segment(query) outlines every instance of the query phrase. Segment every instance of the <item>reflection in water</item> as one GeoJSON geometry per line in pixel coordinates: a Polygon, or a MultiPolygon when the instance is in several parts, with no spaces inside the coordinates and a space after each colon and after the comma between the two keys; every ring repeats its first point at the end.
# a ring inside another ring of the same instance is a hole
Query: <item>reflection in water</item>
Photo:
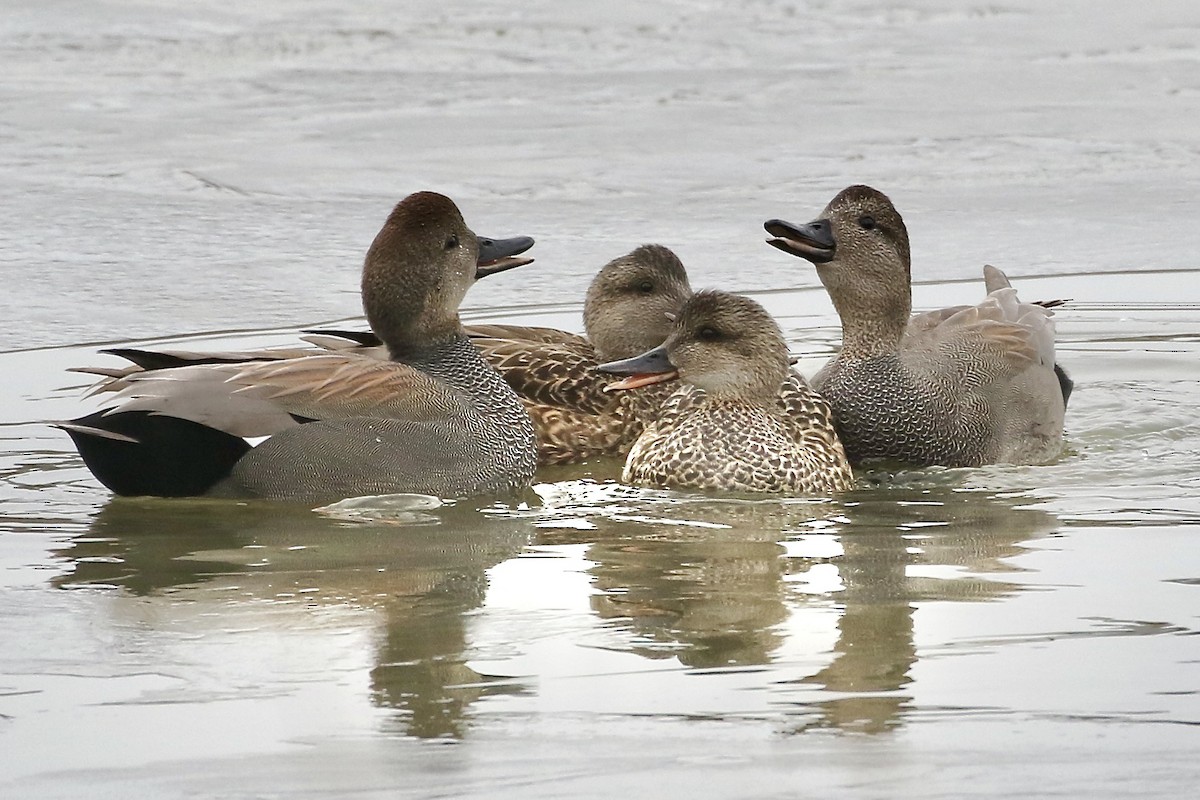
{"type": "Polygon", "coordinates": [[[51,580],[59,588],[119,586],[139,596],[237,571],[239,564],[199,555],[205,552],[217,554],[235,549],[252,538],[239,539],[240,532],[277,522],[279,518],[268,509],[198,501],[164,502],[136,499],[113,498],[94,518],[87,533],[71,540],[69,547],[56,551],[55,555],[71,562],[72,570],[51,580]]]}
{"type": "Polygon", "coordinates": [[[273,504],[114,498],[96,517],[89,532],[56,554],[72,563],[72,571],[54,581],[59,587],[118,586],[138,594],[158,593],[208,581],[219,576],[233,584],[240,600],[267,600],[294,603],[348,605],[372,609],[383,616],[383,637],[371,675],[372,696],[379,704],[402,711],[400,723],[408,734],[423,737],[460,737],[465,712],[473,701],[484,694],[522,691],[477,674],[465,664],[464,614],[483,604],[487,569],[519,553],[528,541],[529,523],[513,518],[492,519],[471,507],[450,506],[424,513],[438,523],[409,527],[383,522],[348,523],[320,516],[306,509],[273,504]]]}
{"type": "Polygon", "coordinates": [[[217,579],[232,585],[221,602],[255,600],[368,608],[382,617],[380,642],[370,674],[371,695],[377,705],[402,711],[395,721],[405,734],[421,737],[463,737],[471,705],[488,694],[518,695],[527,691],[518,681],[479,674],[467,662],[471,644],[465,620],[486,602],[488,569],[522,552],[536,527],[540,544],[570,541],[587,543],[593,583],[592,608],[611,630],[624,631],[627,651],[649,659],[675,658],[686,667],[702,670],[757,667],[787,668],[803,677],[773,681],[775,705],[787,713],[792,731],[822,726],[871,733],[899,725],[912,695],[906,690],[917,655],[912,615],[924,602],[988,600],[1014,592],[1018,586],[994,578],[1013,569],[1004,560],[1020,551],[1020,542],[1052,532],[1057,521],[1041,511],[1017,507],[1019,502],[936,482],[956,479],[948,473],[860,489],[833,502],[715,498],[591,483],[591,491],[535,511],[506,510],[485,514],[468,505],[421,510],[415,528],[357,507],[353,523],[286,506],[216,502],[113,499],[89,529],[58,554],[73,565],[58,586],[117,586],[142,595],[170,592],[217,579]],[[836,643],[815,665],[790,663],[782,645],[801,631],[805,613],[838,610],[836,643]],[[833,568],[837,580],[812,578],[833,568]]]}
{"type": "Polygon", "coordinates": [[[711,501],[671,508],[672,524],[634,525],[610,518],[597,520],[598,532],[588,553],[598,593],[592,599],[593,609],[605,619],[625,620],[635,635],[632,650],[651,658],[675,657],[687,667],[704,668],[767,664],[782,635],[778,627],[788,616],[782,572],[786,565],[779,526],[791,518],[808,519],[812,513],[809,506],[791,507],[773,503],[711,501]],[[700,527],[677,523],[690,521],[704,523],[700,527]]]}
{"type": "Polygon", "coordinates": [[[483,605],[486,589],[486,577],[473,569],[469,572],[450,571],[442,576],[443,580],[427,592],[400,602],[390,601],[382,605],[386,620],[385,638],[370,675],[374,699],[379,705],[405,710],[404,731],[412,736],[461,738],[465,732],[465,718],[470,705],[485,695],[522,693],[523,689],[507,680],[480,674],[468,665],[464,654],[468,647],[464,626],[464,613],[483,605]]]}
{"type": "Polygon", "coordinates": [[[646,499],[636,515],[625,507],[590,517],[597,530],[544,533],[540,541],[587,538],[597,594],[592,600],[595,612],[631,633],[629,650],[649,658],[676,657],[683,665],[696,668],[737,667],[772,664],[788,631],[787,620],[809,606],[839,604],[838,638],[827,666],[796,683],[821,687],[818,701],[798,700],[795,712],[806,719],[799,728],[821,726],[865,732],[880,732],[897,724],[910,696],[903,691],[917,657],[912,615],[920,602],[988,600],[1012,593],[1018,586],[982,575],[1013,570],[1003,559],[1021,552],[1020,542],[1054,531],[1057,521],[1042,511],[1017,507],[1017,501],[943,485],[909,486],[890,484],[888,488],[864,488],[842,498],[842,502],[745,501],[661,495],[646,499]],[[824,563],[836,567],[840,586],[801,594],[790,579],[824,563]]]}
{"type": "Polygon", "coordinates": [[[864,514],[862,504],[852,510],[840,536],[843,554],[833,559],[843,586],[837,597],[842,606],[833,660],[817,673],[803,680],[842,696],[820,701],[819,725],[876,733],[895,723],[910,697],[896,692],[908,683],[908,672],[916,659],[912,618],[912,590],[907,584],[906,567],[914,558],[903,535],[893,524],[877,525],[879,518],[864,514]]]}
{"type": "Polygon", "coordinates": [[[881,732],[897,724],[912,695],[900,692],[909,681],[909,672],[917,657],[913,633],[913,613],[919,602],[942,600],[989,600],[1017,591],[1017,584],[979,577],[977,573],[996,573],[1013,569],[1001,560],[1019,553],[1021,542],[1048,534],[1058,526],[1055,518],[1041,511],[1017,507],[1017,502],[942,486],[918,492],[906,491],[898,502],[899,488],[859,491],[847,505],[839,536],[843,554],[834,560],[844,587],[838,597],[843,606],[832,663],[804,680],[839,695],[819,702],[821,718],[814,724],[871,733],[881,732]]]}

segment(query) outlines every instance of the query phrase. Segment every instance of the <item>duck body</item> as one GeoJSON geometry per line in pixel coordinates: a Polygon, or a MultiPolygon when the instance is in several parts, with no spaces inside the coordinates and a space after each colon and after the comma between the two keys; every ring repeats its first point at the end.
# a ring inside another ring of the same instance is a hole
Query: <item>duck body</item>
{"type": "Polygon", "coordinates": [[[325,499],[367,494],[413,492],[449,496],[510,492],[529,486],[537,463],[533,426],[518,397],[472,346],[458,319],[457,307],[476,279],[530,261],[515,256],[533,244],[531,239],[490,240],[473,235],[448,197],[422,191],[398,203],[368,252],[363,271],[363,305],[387,355],[344,352],[309,355],[221,354],[214,356],[126,353],[140,368],[99,372],[109,378],[101,389],[112,393],[113,406],[82,418],[57,424],[71,435],[92,474],[117,494],[325,499]],[[270,437],[253,448],[247,438],[270,437]]]}
{"type": "MultiPolygon", "coordinates": [[[[271,437],[239,459],[227,477],[207,493],[215,496],[287,498],[306,494],[299,487],[319,487],[319,494],[333,496],[380,494],[402,491],[451,497],[511,493],[529,486],[536,466],[533,426],[515,394],[479,355],[466,336],[459,336],[419,354],[410,354],[405,363],[430,379],[418,406],[409,407],[403,417],[371,412],[361,416],[329,417],[299,424],[271,437]]],[[[256,386],[270,378],[255,378],[256,386]]]]}
{"type": "Polygon", "coordinates": [[[852,186],[834,198],[818,220],[803,226],[772,219],[766,225],[776,248],[812,260],[842,319],[843,347],[814,377],[813,385],[831,404],[837,429],[852,464],[882,460],[913,466],[969,467],[992,463],[1037,464],[1055,459],[1061,451],[1066,403],[1073,384],[1055,360],[1052,312],[1045,306],[1020,302],[1004,273],[992,266],[985,267],[986,298],[977,305],[941,309],[911,316],[908,231],[888,198],[870,187],[852,186]]]}
{"type": "MultiPolygon", "coordinates": [[[[670,249],[649,243],[604,265],[590,284],[583,308],[586,335],[545,327],[482,323],[464,326],[463,331],[484,360],[518,396],[535,429],[539,464],[574,464],[598,457],[624,457],[643,429],[674,390],[673,386],[651,386],[640,392],[615,394],[604,391],[611,379],[595,371],[598,363],[635,355],[662,342],[670,331],[669,316],[692,294],[684,266],[670,249]]],[[[108,379],[100,391],[118,392],[140,379],[143,372],[207,365],[281,361],[314,356],[318,351],[293,348],[243,352],[211,353],[167,350],[153,351],[126,348],[106,351],[131,361],[134,365],[116,369],[80,368],[108,379]]],[[[388,348],[375,331],[321,330],[306,331],[308,341],[329,353],[386,360],[391,358],[388,348]]]]}
{"type": "Polygon", "coordinates": [[[827,494],[850,488],[854,480],[844,451],[834,430],[831,407],[789,368],[787,348],[777,325],[755,301],[727,293],[706,291],[695,294],[681,309],[674,331],[662,346],[637,357],[603,365],[601,370],[633,376],[613,388],[639,390],[650,382],[678,377],[684,382],[666,401],[630,450],[622,479],[640,486],[721,490],[756,493],[827,494]]]}
{"type": "Polygon", "coordinates": [[[658,415],[645,429],[629,452],[622,480],[640,486],[802,495],[826,494],[851,488],[852,477],[845,455],[834,432],[831,408],[797,376],[791,376],[781,389],[778,402],[772,404],[710,397],[695,387],[678,388],[662,405],[658,415]]]}
{"type": "Polygon", "coordinates": [[[930,381],[930,376],[908,364],[897,355],[839,359],[813,377],[813,386],[830,402],[838,432],[852,463],[879,460],[915,465],[975,466],[1005,460],[996,443],[997,437],[988,424],[990,406],[982,395],[961,392],[956,385],[930,381]]]}

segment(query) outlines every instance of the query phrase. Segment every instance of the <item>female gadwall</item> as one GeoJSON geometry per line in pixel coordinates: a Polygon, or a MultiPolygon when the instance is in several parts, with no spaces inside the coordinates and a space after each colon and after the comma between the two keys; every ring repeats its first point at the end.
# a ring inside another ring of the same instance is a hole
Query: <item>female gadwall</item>
{"type": "Polygon", "coordinates": [[[643,392],[614,394],[604,390],[611,381],[596,371],[597,364],[637,355],[663,342],[672,329],[671,318],[692,293],[684,266],[672,251],[660,245],[645,245],[604,265],[590,284],[582,313],[587,337],[550,329],[479,325],[467,328],[479,350],[523,399],[538,432],[539,461],[544,464],[575,463],[596,456],[624,456],[671,391],[668,386],[643,392]]]}
{"type": "Polygon", "coordinates": [[[813,378],[813,386],[831,402],[840,435],[853,464],[876,458],[916,466],[975,466],[990,463],[1045,463],[1061,452],[1065,404],[1072,383],[1055,363],[1053,314],[1044,306],[1019,302],[1003,273],[993,268],[986,269],[988,295],[979,305],[942,309],[911,317],[910,246],[904,222],[888,198],[874,188],[858,185],[842,190],[815,221],[802,226],[774,219],[764,224],[774,247],[812,262],[842,321],[842,350],[813,378]]]}
{"type": "Polygon", "coordinates": [[[634,358],[600,365],[601,371],[632,376],[609,387],[613,390],[635,389],[679,377],[686,384],[672,394],[630,450],[622,480],[645,486],[804,494],[826,494],[850,488],[853,478],[842,446],[835,433],[829,404],[790,371],[788,347],[776,322],[752,299],[708,289],[697,293],[681,308],[670,335],[662,345],[634,358]]]}
{"type": "Polygon", "coordinates": [[[367,318],[387,347],[389,359],[341,353],[239,363],[215,363],[142,371],[117,377],[116,405],[60,426],[69,432],[90,470],[117,494],[247,496],[309,499],[400,492],[456,496],[514,491],[529,486],[537,462],[533,426],[518,397],[472,346],[459,321],[458,306],[476,279],[532,261],[516,256],[534,244],[530,238],[487,240],[472,234],[452,200],[436,193],[422,192],[408,196],[395,207],[369,249],[363,266],[362,297],[367,318]],[[253,448],[244,437],[270,436],[253,448]]]}

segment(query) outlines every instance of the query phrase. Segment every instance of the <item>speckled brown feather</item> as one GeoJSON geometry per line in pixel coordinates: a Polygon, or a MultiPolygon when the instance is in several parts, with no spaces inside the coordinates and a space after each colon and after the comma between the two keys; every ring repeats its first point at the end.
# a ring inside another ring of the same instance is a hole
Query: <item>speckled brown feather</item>
{"type": "Polygon", "coordinates": [[[484,323],[464,326],[467,336],[473,339],[499,339],[534,343],[561,344],[568,346],[591,346],[587,338],[582,335],[552,328],[506,324],[484,323]]]}
{"type": "Polygon", "coordinates": [[[642,431],[645,420],[651,417],[675,388],[668,385],[650,387],[638,393],[610,393],[603,390],[615,379],[595,370],[599,362],[592,344],[577,338],[533,343],[527,340],[477,338],[472,341],[487,361],[499,372],[522,399],[537,431],[540,464],[568,464],[596,457],[622,457],[642,431]]]}
{"type": "Polygon", "coordinates": [[[677,256],[665,246],[646,244],[606,264],[591,282],[583,309],[588,337],[553,329],[499,324],[472,325],[466,329],[476,347],[522,399],[537,431],[540,464],[573,463],[600,456],[623,456],[674,387],[656,385],[635,393],[609,393],[604,390],[614,379],[595,370],[601,362],[628,357],[663,342],[671,326],[669,318],[691,294],[686,271],[677,256]]]}
{"type": "Polygon", "coordinates": [[[831,407],[794,374],[783,384],[777,404],[773,407],[741,401],[712,398],[694,387],[683,386],[671,396],[630,451],[622,479],[638,485],[751,492],[756,493],[825,494],[849,489],[854,481],[844,451],[834,430],[831,407]]]}

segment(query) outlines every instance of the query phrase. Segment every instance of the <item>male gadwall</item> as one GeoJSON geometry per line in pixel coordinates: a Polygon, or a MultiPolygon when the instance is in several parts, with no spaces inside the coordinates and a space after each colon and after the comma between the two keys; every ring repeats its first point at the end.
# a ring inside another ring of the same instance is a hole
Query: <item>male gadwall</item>
{"type": "Polygon", "coordinates": [[[631,376],[609,387],[613,390],[635,389],[679,377],[685,384],[669,397],[654,421],[649,423],[629,453],[623,475],[624,481],[643,486],[726,490],[769,493],[826,494],[851,488],[853,477],[842,446],[835,433],[830,405],[791,371],[788,348],[778,325],[759,304],[748,298],[724,292],[707,290],[696,293],[684,304],[665,343],[639,356],[601,365],[601,371],[631,376]]]}
{"type": "Polygon", "coordinates": [[[980,304],[927,312],[911,318],[910,245],[904,222],[888,198],[873,188],[857,185],[841,191],[814,222],[802,226],[774,219],[764,224],[774,247],[812,262],[840,317],[843,337],[841,351],[813,378],[813,386],[831,402],[840,436],[852,463],[877,459],[917,466],[975,466],[991,463],[1044,463],[1058,456],[1062,447],[1064,411],[1072,382],[1055,362],[1053,313],[1041,305],[1021,303],[1001,271],[986,267],[987,296],[980,304]]]}
{"type": "Polygon", "coordinates": [[[457,307],[476,279],[532,261],[516,257],[534,244],[528,237],[492,241],[472,234],[454,203],[440,194],[420,191],[397,204],[366,254],[362,278],[362,301],[369,322],[388,348],[388,359],[343,352],[236,363],[212,363],[141,371],[114,377],[116,406],[58,425],[68,431],[94,476],[117,494],[174,496],[197,495],[310,499],[399,492],[460,496],[517,491],[530,485],[537,461],[533,426],[518,397],[472,346],[460,323],[457,307]],[[269,436],[253,448],[245,438],[269,436]]]}

